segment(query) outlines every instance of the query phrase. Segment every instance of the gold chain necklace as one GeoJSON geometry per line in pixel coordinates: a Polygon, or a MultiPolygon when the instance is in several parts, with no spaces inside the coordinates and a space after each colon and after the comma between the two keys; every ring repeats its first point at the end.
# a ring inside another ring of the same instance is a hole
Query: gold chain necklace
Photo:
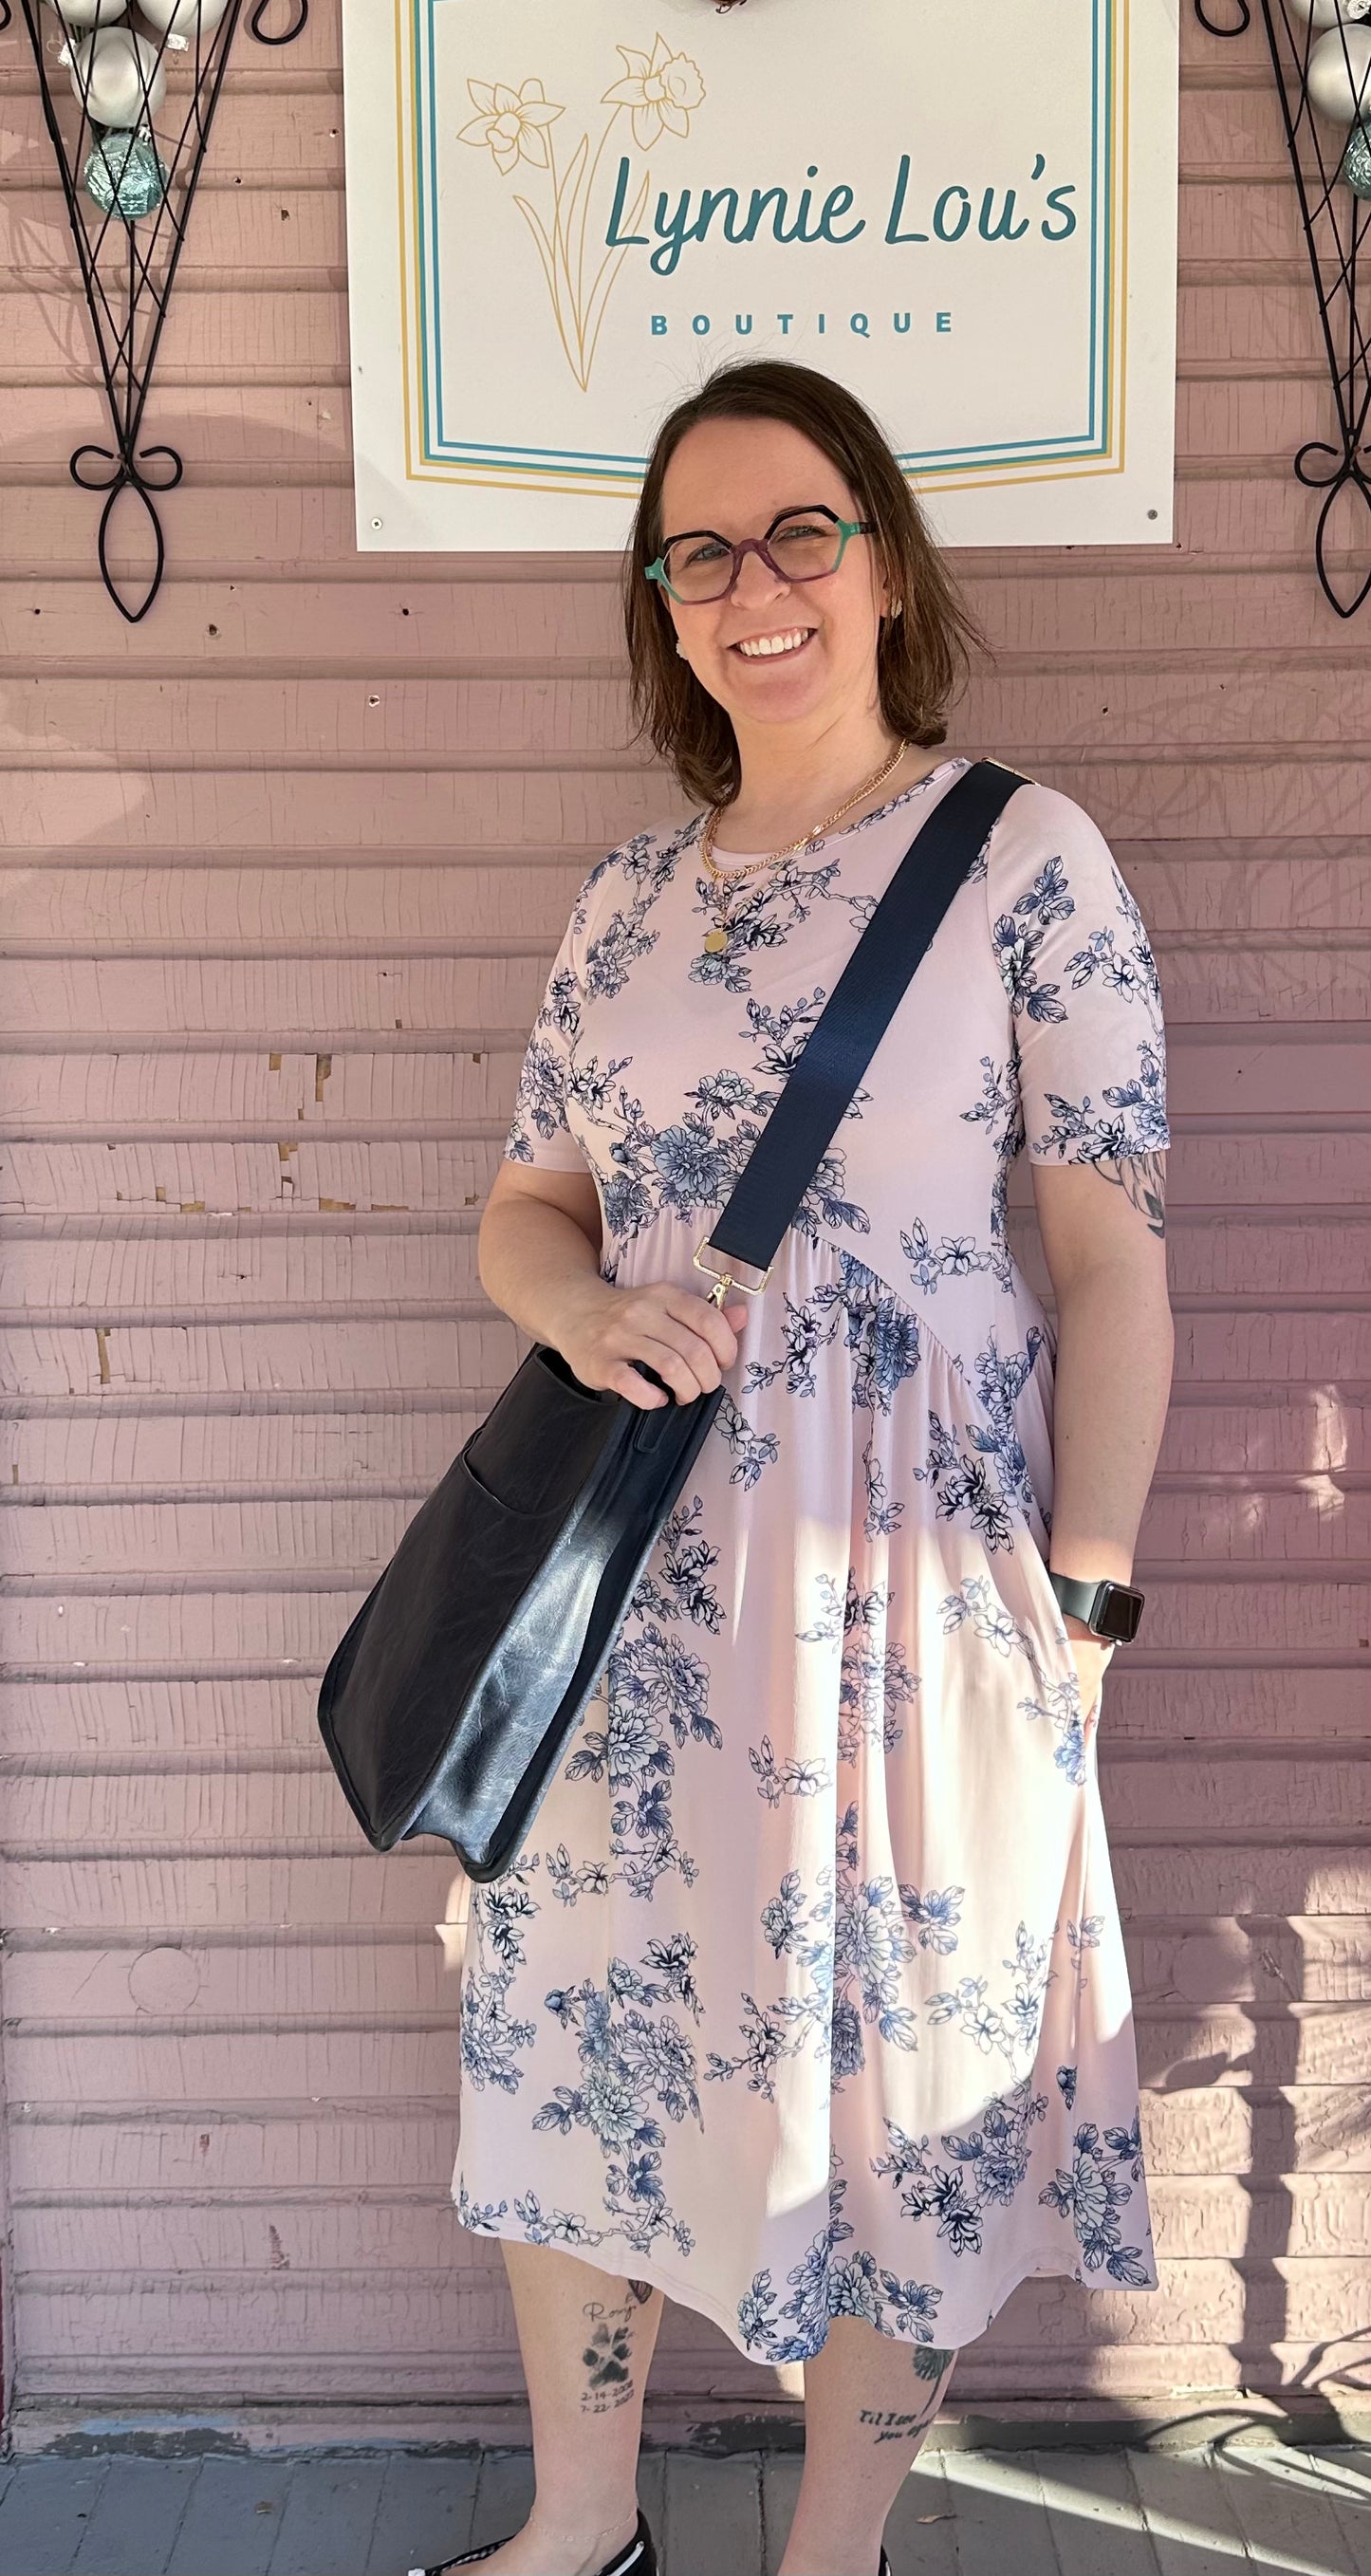
{"type": "MultiPolygon", "coordinates": [[[[910,746],[902,739],[894,753],[850,797],[819,824],[801,833],[792,843],[737,868],[727,870],[720,868],[713,855],[713,842],[726,807],[716,805],[709,814],[699,844],[700,856],[716,889],[725,889],[822,840],[832,826],[890,776],[910,746]]],[[[728,946],[730,927],[725,894],[717,890],[712,898],[717,926],[705,932],[702,945],[707,954],[721,954],[728,946]]]]}

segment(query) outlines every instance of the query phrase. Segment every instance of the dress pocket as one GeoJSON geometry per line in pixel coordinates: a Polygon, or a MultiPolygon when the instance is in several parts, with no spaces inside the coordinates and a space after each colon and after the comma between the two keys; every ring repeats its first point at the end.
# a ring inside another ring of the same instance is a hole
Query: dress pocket
{"type": "Polygon", "coordinates": [[[1061,1606],[1051,1584],[1048,1566],[1026,1526],[1016,1536],[1015,1555],[1021,1565],[1027,1600],[1025,1623],[1051,1677],[1060,1678],[1068,1671],[1074,1680],[1078,1677],[1061,1606]]]}

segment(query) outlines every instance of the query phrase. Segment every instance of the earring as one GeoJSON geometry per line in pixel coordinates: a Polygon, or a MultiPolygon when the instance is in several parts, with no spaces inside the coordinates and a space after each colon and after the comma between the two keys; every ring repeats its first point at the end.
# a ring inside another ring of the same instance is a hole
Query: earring
{"type": "Polygon", "coordinates": [[[893,602],[888,613],[892,622],[902,614],[903,602],[901,598],[893,602]]]}
{"type": "Polygon", "coordinates": [[[678,636],[676,649],[678,654],[683,658],[687,658],[687,649],[684,640],[678,636]]]}

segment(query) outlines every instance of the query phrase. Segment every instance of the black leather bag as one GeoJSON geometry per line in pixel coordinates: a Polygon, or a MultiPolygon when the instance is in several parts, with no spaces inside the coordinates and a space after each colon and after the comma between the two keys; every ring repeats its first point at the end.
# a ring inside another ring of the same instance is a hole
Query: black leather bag
{"type": "MultiPolygon", "coordinates": [[[[615,1393],[586,1389],[554,1348],[536,1345],[408,1527],[396,1553],[343,1636],[324,1674],[317,1709],[322,1736],[354,1816],[378,1851],[418,1833],[446,1837],[475,1881],[495,1879],[512,1863],[605,1666],[645,1563],[723,1402],[724,1389],[646,1410],[615,1393]]],[[[694,1256],[724,1304],[738,1264],[765,1275],[886,1027],[957,889],[1022,778],[992,762],[971,767],[932,810],[879,902],[811,1033],[720,1217],[694,1256]]]]}

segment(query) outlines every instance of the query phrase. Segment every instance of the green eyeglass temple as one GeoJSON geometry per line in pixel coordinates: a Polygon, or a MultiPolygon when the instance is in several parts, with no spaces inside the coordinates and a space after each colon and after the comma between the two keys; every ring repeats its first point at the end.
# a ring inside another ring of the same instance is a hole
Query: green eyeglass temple
{"type": "Polygon", "coordinates": [[[874,522],[846,521],[824,505],[798,505],[779,514],[761,538],[750,538],[733,545],[718,532],[706,529],[686,531],[668,540],[656,561],[645,568],[645,579],[658,584],[681,605],[701,605],[728,594],[737,582],[745,555],[754,551],[780,581],[788,585],[832,576],[839,568],[851,537],[874,532],[874,522]],[[841,538],[835,562],[819,573],[799,575],[776,563],[769,551],[769,540],[786,519],[805,516],[821,517],[830,521],[841,538]],[[687,537],[708,538],[731,553],[732,563],[728,578],[719,591],[697,600],[686,599],[670,585],[666,572],[666,558],[672,547],[687,537]]]}

